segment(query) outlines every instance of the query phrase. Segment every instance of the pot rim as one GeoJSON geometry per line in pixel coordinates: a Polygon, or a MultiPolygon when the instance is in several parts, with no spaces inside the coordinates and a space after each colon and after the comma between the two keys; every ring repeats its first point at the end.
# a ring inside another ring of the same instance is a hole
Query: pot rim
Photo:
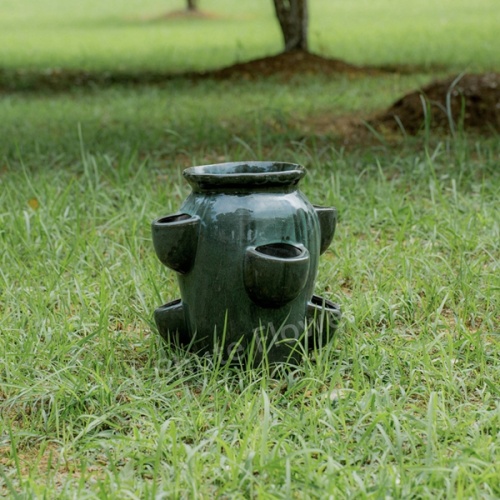
{"type": "Polygon", "coordinates": [[[274,161],[244,161],[240,162],[231,162],[191,167],[184,170],[183,175],[193,188],[203,190],[233,188],[240,188],[245,189],[263,185],[268,186],[294,186],[305,176],[306,172],[304,167],[298,164],[274,161]]]}

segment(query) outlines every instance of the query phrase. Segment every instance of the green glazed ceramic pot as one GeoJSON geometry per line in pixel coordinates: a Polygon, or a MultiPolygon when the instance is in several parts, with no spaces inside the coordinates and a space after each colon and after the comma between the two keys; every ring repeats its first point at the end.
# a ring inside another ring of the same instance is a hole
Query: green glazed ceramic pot
{"type": "Polygon", "coordinates": [[[297,188],[306,171],[301,165],[273,162],[248,162],[219,164],[187,168],[183,174],[193,190],[176,213],[155,220],[152,224],[153,243],[158,257],[162,263],[177,272],[181,298],[162,306],[155,311],[155,319],[159,332],[165,340],[189,344],[198,351],[222,353],[223,361],[230,361],[250,352],[258,361],[265,351],[270,362],[285,361],[304,352],[305,348],[325,342],[334,331],[340,317],[340,310],[337,305],[313,295],[319,257],[328,247],[335,233],[336,209],[313,206],[297,188]]]}

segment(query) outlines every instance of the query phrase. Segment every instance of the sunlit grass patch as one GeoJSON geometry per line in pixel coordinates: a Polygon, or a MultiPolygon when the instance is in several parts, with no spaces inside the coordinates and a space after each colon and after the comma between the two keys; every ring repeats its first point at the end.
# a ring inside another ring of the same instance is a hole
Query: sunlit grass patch
{"type": "MultiPolygon", "coordinates": [[[[183,9],[184,1],[136,0],[124,3],[115,1],[101,2],[94,0],[58,2],[51,0],[23,0],[7,5],[3,10],[0,22],[0,55],[3,67],[12,69],[30,67],[42,70],[66,68],[109,71],[128,70],[168,70],[173,72],[220,67],[235,62],[276,53],[282,49],[281,37],[270,0],[245,0],[236,4],[228,0],[214,0],[199,7],[221,15],[208,19],[168,19],[163,16],[170,10],[183,9]]],[[[404,64],[427,66],[443,65],[458,70],[491,70],[500,66],[498,43],[496,34],[500,13],[495,0],[480,0],[472,4],[465,0],[425,0],[394,3],[390,0],[374,2],[357,0],[348,2],[310,2],[310,43],[313,51],[359,64],[371,65],[404,64]]]]}

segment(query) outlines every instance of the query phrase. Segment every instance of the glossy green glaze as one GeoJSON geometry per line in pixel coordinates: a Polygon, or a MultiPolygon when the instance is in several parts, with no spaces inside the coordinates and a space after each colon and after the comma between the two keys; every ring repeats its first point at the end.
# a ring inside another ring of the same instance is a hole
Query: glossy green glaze
{"type": "Polygon", "coordinates": [[[330,326],[337,323],[339,310],[335,306],[320,305],[321,298],[314,299],[313,292],[320,253],[326,250],[335,230],[336,212],[333,208],[313,207],[298,189],[298,183],[305,174],[305,169],[299,165],[273,162],[247,162],[192,167],[183,172],[193,189],[176,214],[158,219],[152,225],[154,246],[158,256],[164,264],[177,271],[182,300],[167,304],[156,310],[155,318],[160,334],[166,339],[177,333],[180,339],[191,342],[197,350],[212,352],[221,349],[225,360],[242,353],[254,342],[253,352],[258,358],[265,348],[270,361],[285,361],[299,345],[299,338],[305,338],[309,327],[317,325],[316,315],[327,313],[330,326]]]}

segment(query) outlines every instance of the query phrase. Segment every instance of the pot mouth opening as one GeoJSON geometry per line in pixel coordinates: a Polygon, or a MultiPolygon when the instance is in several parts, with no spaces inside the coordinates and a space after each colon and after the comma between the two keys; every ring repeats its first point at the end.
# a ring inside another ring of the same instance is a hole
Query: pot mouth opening
{"type": "Polygon", "coordinates": [[[160,311],[163,312],[173,309],[178,308],[181,304],[182,306],[182,299],[179,298],[164,304],[156,309],[160,311]]]}
{"type": "Polygon", "coordinates": [[[262,185],[275,186],[295,186],[306,173],[304,167],[298,164],[282,162],[264,161],[252,161],[250,162],[234,162],[191,167],[184,170],[183,175],[193,187],[201,190],[222,188],[235,188],[239,187],[244,188],[262,185]]]}
{"type": "Polygon", "coordinates": [[[299,248],[293,245],[284,243],[273,243],[259,246],[255,248],[256,252],[257,252],[266,256],[271,257],[282,259],[294,259],[300,257],[304,254],[304,248],[299,248]]]}
{"type": "Polygon", "coordinates": [[[310,300],[310,305],[314,307],[316,309],[322,309],[326,311],[327,312],[333,312],[338,310],[338,305],[329,300],[317,295],[313,295],[311,299],[310,300]]]}
{"type": "Polygon", "coordinates": [[[183,213],[177,213],[170,215],[164,216],[157,219],[152,223],[155,225],[178,225],[176,224],[182,225],[189,221],[195,222],[198,218],[189,214],[183,213]]]}

